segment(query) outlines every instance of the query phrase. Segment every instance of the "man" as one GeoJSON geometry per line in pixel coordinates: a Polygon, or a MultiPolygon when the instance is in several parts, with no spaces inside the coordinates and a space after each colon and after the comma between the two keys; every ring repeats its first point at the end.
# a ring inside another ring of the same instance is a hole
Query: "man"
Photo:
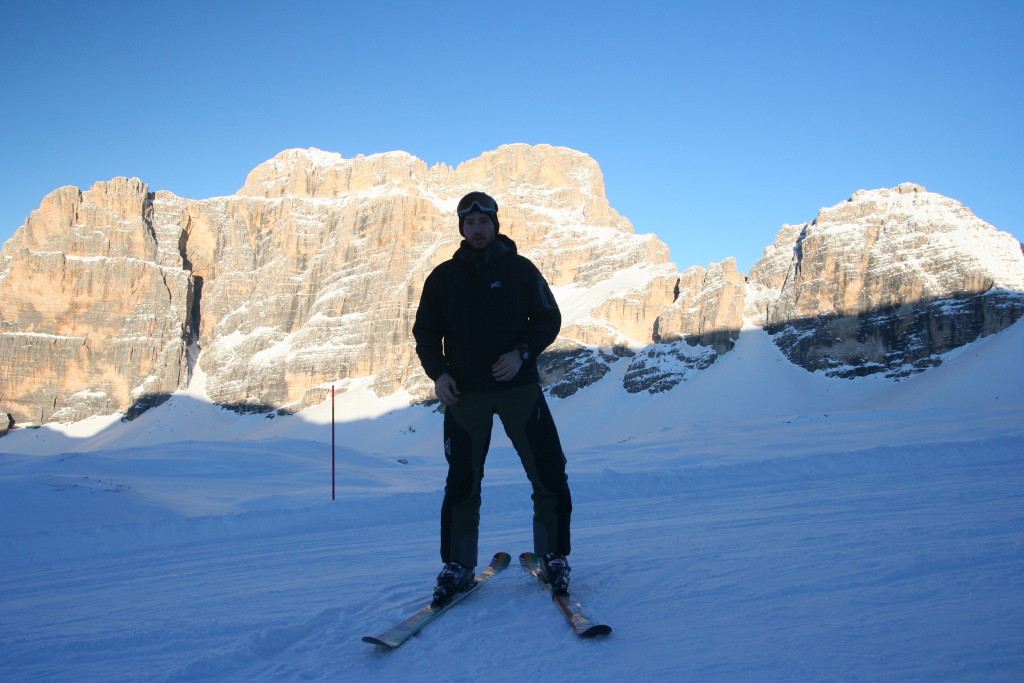
{"type": "Polygon", "coordinates": [[[569,576],[571,496],[565,471],[566,462],[556,428],[539,385],[536,357],[556,338],[561,324],[560,312],[548,286],[536,266],[518,253],[514,241],[499,233],[498,206],[493,198],[481,192],[470,192],[458,203],[457,212],[463,242],[451,259],[439,265],[426,279],[413,330],[418,356],[427,375],[435,382],[435,393],[444,406],[444,450],[449,467],[441,514],[441,555],[444,566],[438,577],[433,600],[440,605],[472,584],[476,564],[483,469],[490,442],[494,414],[498,415],[524,466],[534,492],[534,548],[555,591],[567,593],[569,576]]]}

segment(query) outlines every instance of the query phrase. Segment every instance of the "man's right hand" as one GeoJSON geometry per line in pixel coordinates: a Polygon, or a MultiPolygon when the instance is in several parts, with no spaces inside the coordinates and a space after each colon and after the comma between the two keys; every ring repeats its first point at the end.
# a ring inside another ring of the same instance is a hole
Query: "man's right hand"
{"type": "Polygon", "coordinates": [[[449,374],[445,373],[440,376],[435,382],[435,393],[438,399],[446,406],[452,405],[458,401],[460,393],[458,390],[455,380],[449,374]]]}

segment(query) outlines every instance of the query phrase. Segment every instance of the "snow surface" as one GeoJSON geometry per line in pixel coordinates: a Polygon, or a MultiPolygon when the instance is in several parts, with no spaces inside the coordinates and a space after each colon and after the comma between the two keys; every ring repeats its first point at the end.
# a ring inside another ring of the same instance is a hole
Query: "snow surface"
{"type": "MultiPolygon", "coordinates": [[[[68,427],[18,430],[0,441],[0,681],[531,681],[1022,681],[1024,651],[1024,324],[946,355],[942,366],[899,382],[875,378],[833,380],[790,365],[761,330],[745,330],[733,352],[669,393],[629,396],[618,382],[626,362],[593,387],[551,404],[567,448],[574,501],[573,595],[615,630],[605,638],[582,642],[572,634],[542,590],[515,565],[396,652],[382,652],[360,641],[416,610],[429,594],[437,569],[437,515],[444,475],[438,413],[407,407],[403,396],[377,399],[364,382],[347,382],[336,406],[337,501],[330,500],[331,404],[288,417],[236,416],[209,403],[201,381],[129,424],[103,417],[68,427]]],[[[530,491],[513,451],[497,427],[485,482],[481,551],[530,550],[530,491]]]]}
{"type": "Polygon", "coordinates": [[[633,290],[642,290],[649,285],[652,277],[657,272],[657,268],[634,265],[618,271],[594,285],[585,287],[574,285],[551,286],[552,292],[558,302],[564,325],[583,322],[590,319],[593,310],[613,297],[622,296],[633,290]]]}

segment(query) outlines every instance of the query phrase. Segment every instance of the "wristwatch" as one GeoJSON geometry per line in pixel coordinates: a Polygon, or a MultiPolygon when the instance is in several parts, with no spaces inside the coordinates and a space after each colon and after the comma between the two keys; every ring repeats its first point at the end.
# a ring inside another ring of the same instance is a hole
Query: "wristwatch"
{"type": "Polygon", "coordinates": [[[519,352],[522,361],[526,362],[532,358],[532,355],[529,350],[528,346],[524,344],[519,344],[516,348],[519,352]]]}

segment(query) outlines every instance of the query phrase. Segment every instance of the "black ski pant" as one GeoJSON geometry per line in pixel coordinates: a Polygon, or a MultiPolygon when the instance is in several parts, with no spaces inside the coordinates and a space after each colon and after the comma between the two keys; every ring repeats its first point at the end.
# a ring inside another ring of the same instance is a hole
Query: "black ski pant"
{"type": "Polygon", "coordinates": [[[458,562],[464,566],[475,567],[477,563],[482,481],[486,456],[489,448],[494,414],[498,415],[521,460],[532,486],[534,552],[543,555],[551,552],[570,554],[570,522],[572,503],[566,472],[566,462],[554,421],[539,385],[532,384],[495,392],[463,392],[457,402],[445,408],[444,429],[444,450],[449,467],[441,514],[441,554],[443,562],[458,562]]]}

